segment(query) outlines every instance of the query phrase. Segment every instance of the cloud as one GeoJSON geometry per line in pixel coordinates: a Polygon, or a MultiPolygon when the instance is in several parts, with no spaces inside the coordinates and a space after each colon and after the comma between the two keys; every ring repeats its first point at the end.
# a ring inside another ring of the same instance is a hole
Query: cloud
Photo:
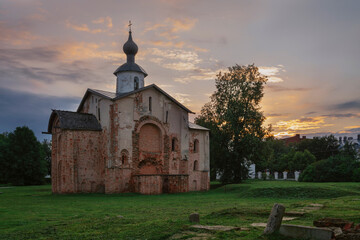
{"type": "Polygon", "coordinates": [[[92,23],[97,24],[105,24],[109,30],[110,29],[113,27],[112,19],[108,16],[106,17],[101,17],[92,21],[92,23]]]}
{"type": "Polygon", "coordinates": [[[302,118],[286,121],[279,121],[273,126],[275,131],[279,133],[285,133],[291,134],[296,133],[302,131],[318,129],[324,127],[334,126],[332,125],[334,124],[327,124],[325,121],[325,117],[319,116],[317,117],[310,117],[302,118]]]}
{"type": "Polygon", "coordinates": [[[6,25],[4,21],[0,21],[0,33],[1,31],[0,38],[0,42],[15,46],[24,45],[29,45],[32,41],[37,40],[41,37],[35,35],[27,30],[23,29],[25,28],[19,25],[10,27],[6,25]]]}
{"type": "Polygon", "coordinates": [[[344,127],[346,128],[338,133],[342,134],[349,134],[358,133],[359,135],[360,131],[360,126],[358,125],[356,126],[350,126],[344,127]]]}
{"type": "Polygon", "coordinates": [[[153,46],[164,47],[170,47],[183,48],[186,44],[186,47],[191,48],[197,51],[207,51],[207,49],[201,48],[188,44],[183,41],[178,41],[179,37],[178,33],[191,30],[195,25],[198,19],[188,18],[183,18],[179,19],[171,18],[166,18],[163,22],[154,24],[150,22],[146,23],[145,33],[150,33],[150,38],[154,38],[147,43],[153,46]]]}
{"type": "Polygon", "coordinates": [[[147,23],[148,26],[146,27],[145,32],[152,31],[159,31],[161,35],[162,36],[166,37],[171,40],[172,39],[177,38],[177,36],[174,36],[173,33],[176,33],[184,31],[188,31],[192,29],[195,25],[197,21],[197,19],[188,18],[176,19],[172,18],[168,18],[166,19],[162,23],[150,24],[152,23],[147,23]]]}
{"type": "Polygon", "coordinates": [[[351,101],[345,102],[331,106],[330,109],[339,110],[359,110],[360,108],[360,100],[355,100],[351,101]]]}
{"type": "Polygon", "coordinates": [[[298,88],[294,87],[290,88],[291,87],[286,87],[278,85],[266,85],[266,88],[273,92],[281,92],[285,91],[287,92],[289,91],[304,92],[312,90],[310,88],[296,87],[298,88]]]}
{"type": "Polygon", "coordinates": [[[108,17],[101,17],[94,20],[92,20],[92,24],[95,25],[102,25],[105,27],[101,28],[91,28],[87,25],[89,24],[77,24],[73,23],[69,20],[65,20],[67,21],[65,22],[67,27],[72,29],[78,31],[86,32],[94,34],[105,32],[106,32],[112,29],[113,26],[111,17],[106,16],[108,17]]]}
{"type": "Polygon", "coordinates": [[[182,48],[184,46],[185,42],[181,41],[181,42],[163,41],[150,41],[151,44],[155,46],[164,47],[171,47],[182,48]]]}
{"type": "Polygon", "coordinates": [[[61,96],[77,95],[81,92],[85,82],[87,86],[94,86],[105,85],[108,81],[98,73],[99,66],[92,66],[91,62],[85,61],[73,60],[68,62],[64,61],[59,61],[62,53],[53,46],[48,48],[16,49],[0,49],[0,78],[1,86],[5,86],[10,89],[24,91],[34,93],[46,93],[50,95],[61,96]]]}
{"type": "Polygon", "coordinates": [[[266,114],[267,119],[268,118],[282,117],[286,117],[290,114],[284,113],[269,113],[271,114],[266,114]]]}
{"type": "Polygon", "coordinates": [[[104,59],[112,61],[117,61],[124,60],[125,56],[123,53],[110,51],[100,50],[100,45],[94,43],[78,42],[74,42],[72,43],[68,43],[54,47],[60,54],[59,58],[60,60],[68,62],[80,60],[88,60],[96,58],[104,59]]]}
{"type": "Polygon", "coordinates": [[[179,77],[175,78],[174,79],[175,82],[185,83],[189,83],[195,81],[206,81],[213,80],[215,79],[217,74],[221,71],[222,72],[227,71],[227,69],[219,69],[215,70],[207,69],[209,68],[203,69],[200,68],[195,70],[189,74],[183,77],[179,77]]]}
{"type": "Polygon", "coordinates": [[[348,113],[344,114],[331,114],[321,115],[325,117],[336,118],[360,118],[360,114],[348,113]]]}
{"type": "Polygon", "coordinates": [[[266,66],[260,66],[259,68],[259,72],[264,75],[268,77],[268,82],[271,83],[276,83],[283,82],[284,80],[278,76],[281,72],[285,72],[284,66],[280,64],[280,65],[268,67],[266,66]]]}
{"type": "Polygon", "coordinates": [[[197,66],[202,60],[199,58],[198,54],[192,51],[188,51],[179,49],[175,50],[161,50],[157,48],[151,48],[153,49],[149,49],[150,56],[151,55],[156,57],[150,57],[150,61],[151,61],[160,65],[165,68],[166,68],[179,71],[185,71],[194,70],[197,66]]]}
{"type": "Polygon", "coordinates": [[[181,103],[185,105],[186,104],[190,103],[191,101],[189,97],[190,95],[188,94],[180,93],[177,93],[173,94],[174,98],[181,103]]]}
{"type": "Polygon", "coordinates": [[[80,98],[62,97],[55,97],[43,95],[38,95],[1,88],[0,89],[0,110],[6,114],[0,114],[0,132],[12,131],[17,127],[26,125],[34,131],[36,136],[40,139],[49,138],[49,135],[44,135],[40,133],[47,130],[48,120],[51,113],[51,109],[75,110],[81,99],[80,98]]]}

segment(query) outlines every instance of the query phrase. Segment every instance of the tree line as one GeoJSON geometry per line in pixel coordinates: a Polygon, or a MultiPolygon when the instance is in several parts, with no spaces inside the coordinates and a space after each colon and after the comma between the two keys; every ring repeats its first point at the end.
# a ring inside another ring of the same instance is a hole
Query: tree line
{"type": "Polygon", "coordinates": [[[0,184],[25,185],[36,185],[44,183],[46,175],[50,175],[51,171],[51,143],[45,139],[42,143],[38,141],[32,130],[25,126],[23,127],[17,127],[13,132],[7,133],[7,132],[0,134],[0,184]]]}

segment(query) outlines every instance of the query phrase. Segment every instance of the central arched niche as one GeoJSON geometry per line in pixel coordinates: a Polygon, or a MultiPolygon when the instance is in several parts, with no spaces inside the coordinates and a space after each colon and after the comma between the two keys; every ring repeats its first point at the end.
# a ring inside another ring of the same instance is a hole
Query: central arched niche
{"type": "Polygon", "coordinates": [[[146,123],[148,124],[143,125],[140,130],[139,141],[139,147],[140,151],[159,153],[161,152],[161,130],[155,125],[150,123],[146,123]]]}

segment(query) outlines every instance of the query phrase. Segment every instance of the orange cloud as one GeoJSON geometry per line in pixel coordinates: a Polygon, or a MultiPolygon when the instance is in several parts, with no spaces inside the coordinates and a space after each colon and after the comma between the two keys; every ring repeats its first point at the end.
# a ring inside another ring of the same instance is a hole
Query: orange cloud
{"type": "Polygon", "coordinates": [[[301,131],[311,130],[318,129],[323,127],[327,127],[335,125],[333,124],[328,124],[324,121],[325,117],[320,116],[318,117],[312,117],[302,118],[286,121],[279,121],[274,124],[274,130],[277,134],[283,132],[289,133],[289,134],[301,131]]]}
{"type": "Polygon", "coordinates": [[[110,17],[100,17],[100,18],[93,20],[92,23],[97,25],[100,24],[104,25],[106,27],[104,28],[95,28],[91,29],[87,24],[76,24],[72,23],[68,20],[66,21],[66,25],[67,27],[77,31],[81,31],[90,33],[94,34],[108,31],[113,27],[112,20],[110,17]]]}
{"type": "Polygon", "coordinates": [[[175,33],[183,31],[188,31],[192,29],[195,25],[197,21],[197,19],[192,19],[188,18],[180,19],[167,18],[163,23],[159,23],[151,25],[150,26],[151,23],[146,24],[149,25],[145,30],[145,32],[149,31],[160,30],[162,34],[167,33],[175,33]]]}
{"type": "Polygon", "coordinates": [[[106,60],[117,61],[122,60],[125,58],[123,53],[110,51],[100,50],[100,46],[99,45],[94,43],[89,43],[82,42],[78,43],[71,43],[67,44],[57,47],[57,48],[61,54],[59,59],[66,62],[70,62],[78,60],[85,60],[97,58],[108,59],[106,60]]]}
{"type": "Polygon", "coordinates": [[[151,41],[150,43],[153,45],[163,47],[172,47],[181,48],[183,47],[185,43],[183,42],[179,42],[175,43],[171,41],[151,41]]]}
{"type": "MultiPolygon", "coordinates": [[[[184,46],[184,42],[174,42],[174,40],[179,38],[178,33],[191,30],[195,26],[197,19],[184,18],[182,19],[167,18],[163,23],[157,23],[155,24],[147,23],[148,26],[146,27],[145,32],[154,31],[156,34],[156,36],[160,36],[162,39],[160,40],[150,41],[150,44],[157,46],[168,47],[174,47],[181,48],[184,46]]],[[[193,49],[197,51],[206,51],[208,50],[189,45],[188,47],[193,49]]]]}
{"type": "Polygon", "coordinates": [[[41,37],[35,35],[28,31],[24,30],[20,28],[13,28],[7,27],[3,21],[0,21],[0,33],[1,31],[0,37],[0,41],[11,45],[25,45],[30,44],[33,40],[37,40],[41,37]]]}

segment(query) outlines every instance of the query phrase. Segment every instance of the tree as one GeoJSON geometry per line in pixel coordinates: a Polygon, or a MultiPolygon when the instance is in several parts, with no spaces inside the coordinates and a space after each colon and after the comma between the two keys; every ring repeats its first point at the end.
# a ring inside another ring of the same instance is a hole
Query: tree
{"type": "Polygon", "coordinates": [[[219,139],[223,143],[218,143],[217,148],[221,149],[223,155],[219,159],[215,159],[217,166],[221,166],[223,182],[239,182],[247,177],[247,168],[250,161],[256,162],[262,157],[259,150],[263,144],[263,139],[269,134],[270,130],[263,127],[263,123],[265,119],[259,105],[264,94],[263,91],[267,78],[259,73],[258,68],[253,65],[244,66],[236,65],[228,68],[229,72],[223,73],[219,73],[215,81],[216,89],[215,93],[211,97],[211,101],[204,106],[199,117],[195,119],[196,123],[207,126],[211,125],[215,129],[215,133],[220,133],[219,139]],[[205,121],[209,125],[204,125],[205,121]]]}
{"type": "Polygon", "coordinates": [[[7,168],[8,165],[7,160],[9,155],[8,150],[9,143],[8,142],[8,133],[4,133],[0,134],[0,183],[7,183],[7,173],[8,175],[7,168]]]}
{"type": "Polygon", "coordinates": [[[47,173],[47,175],[51,175],[51,142],[50,142],[46,139],[45,138],[41,144],[43,153],[44,153],[44,159],[46,163],[47,173]]]}
{"type": "Polygon", "coordinates": [[[330,136],[319,137],[315,137],[312,139],[307,139],[302,141],[295,146],[296,150],[299,151],[305,151],[306,149],[312,153],[316,158],[319,162],[319,160],[327,159],[331,156],[336,156],[339,152],[339,145],[337,139],[332,135],[328,135],[330,136]]]}
{"type": "Polygon", "coordinates": [[[36,138],[32,130],[25,126],[23,127],[17,127],[16,130],[8,135],[8,155],[6,161],[7,165],[6,169],[7,173],[7,181],[15,185],[29,185],[42,184],[47,171],[46,168],[46,163],[44,159],[44,154],[40,142],[36,138]]]}
{"type": "Polygon", "coordinates": [[[195,122],[200,125],[209,129],[210,129],[210,166],[211,164],[210,172],[210,176],[211,180],[216,180],[217,174],[221,174],[223,171],[225,162],[228,157],[227,142],[227,136],[221,130],[217,123],[214,113],[214,109],[212,103],[208,103],[201,109],[201,113],[195,120],[195,122]]]}

